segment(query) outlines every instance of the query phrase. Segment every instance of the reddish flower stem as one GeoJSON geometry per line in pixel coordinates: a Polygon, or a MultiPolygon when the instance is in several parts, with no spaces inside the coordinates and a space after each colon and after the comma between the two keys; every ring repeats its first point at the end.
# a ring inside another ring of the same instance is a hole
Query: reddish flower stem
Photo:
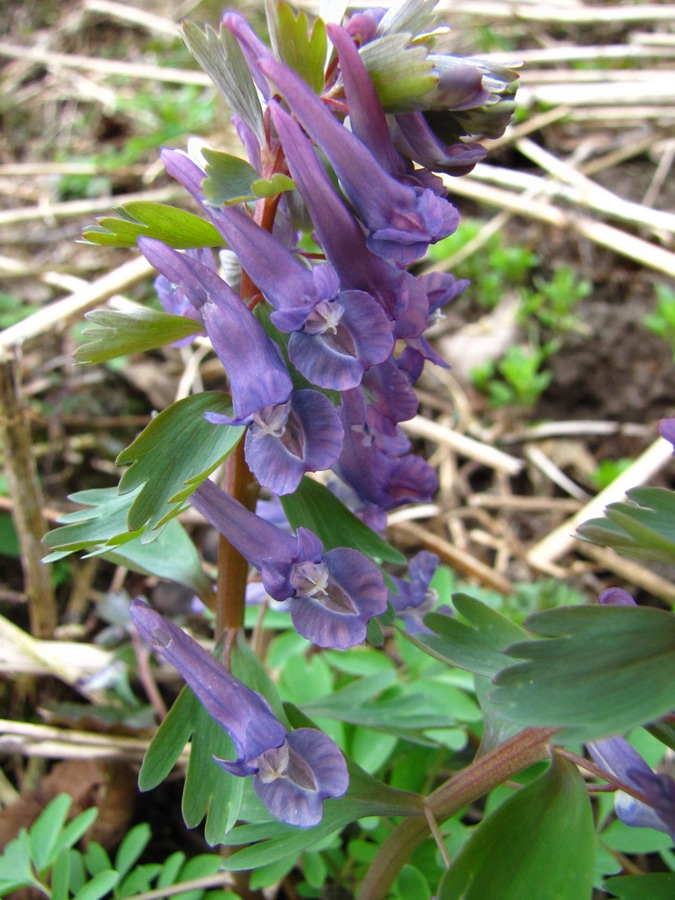
{"type": "MultiPolygon", "coordinates": [[[[549,742],[556,729],[546,728],[528,728],[473,763],[441,786],[426,799],[426,805],[438,823],[443,821],[529,766],[550,756],[549,742]]],[[[359,900],[384,900],[397,874],[416,848],[429,834],[429,822],[422,815],[410,817],[399,824],[384,842],[370,865],[359,892],[359,900]]]]}

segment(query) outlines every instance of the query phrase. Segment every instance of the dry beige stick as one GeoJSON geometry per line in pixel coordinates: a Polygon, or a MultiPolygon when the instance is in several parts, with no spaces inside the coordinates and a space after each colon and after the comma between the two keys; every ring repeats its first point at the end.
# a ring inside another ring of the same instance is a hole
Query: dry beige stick
{"type": "MultiPolygon", "coordinates": [[[[644,224],[657,229],[675,232],[675,214],[654,210],[650,206],[625,200],[614,193],[593,181],[567,162],[556,157],[526,137],[516,142],[516,146],[520,152],[550,174],[579,191],[578,203],[592,209],[609,214],[626,221],[644,224]]],[[[573,195],[564,192],[565,199],[572,199],[573,195]]]]}
{"type": "Polygon", "coordinates": [[[527,120],[516,125],[510,125],[500,138],[482,141],[489,154],[492,149],[502,145],[510,143],[535,131],[541,130],[558,121],[565,118],[570,112],[572,108],[565,106],[560,106],[531,116],[527,120]]]}
{"type": "Polygon", "coordinates": [[[605,83],[523,86],[518,93],[518,105],[522,110],[535,103],[553,106],[564,104],[573,106],[642,105],[655,107],[675,102],[675,79],[664,79],[647,84],[637,81],[625,81],[621,83],[605,83]]]}
{"type": "Polygon", "coordinates": [[[461,455],[478,462],[488,467],[509,475],[519,474],[523,467],[523,460],[492,447],[466,435],[420,416],[416,416],[410,420],[400,423],[407,433],[416,437],[426,438],[449,447],[461,455]]]}
{"type": "Polygon", "coordinates": [[[528,444],[524,450],[525,455],[531,463],[539,469],[543,474],[564,491],[579,501],[587,500],[590,495],[568,476],[535,444],[528,444]]]}
{"type": "Polygon", "coordinates": [[[675,159],[675,140],[671,139],[665,143],[662,154],[650,184],[644,195],[642,203],[650,207],[658,198],[662,188],[669,175],[672,166],[675,159]]]}
{"type": "Polygon", "coordinates": [[[427,549],[438,554],[448,565],[464,574],[475,578],[482,583],[506,595],[514,593],[514,587],[511,581],[466,551],[460,549],[441,537],[419,525],[412,522],[403,522],[394,526],[395,531],[418,542],[427,549]]]}
{"type": "Polygon", "coordinates": [[[628,6],[614,5],[576,5],[564,6],[560,3],[547,6],[543,3],[515,1],[499,2],[499,0],[454,0],[451,4],[444,0],[438,7],[438,13],[451,11],[454,16],[461,14],[492,19],[508,19],[509,21],[565,23],[574,24],[602,24],[624,22],[670,22],[675,20],[675,9],[672,5],[638,4],[628,6]]]}
{"type": "MultiPolygon", "coordinates": [[[[520,84],[525,85],[578,84],[604,82],[626,82],[627,73],[625,69],[583,69],[573,70],[566,68],[558,68],[560,69],[532,70],[520,72],[520,84]]],[[[663,77],[663,71],[656,69],[643,69],[638,71],[630,70],[631,82],[645,82],[652,83],[656,80],[663,77]]]]}
{"type": "Polygon", "coordinates": [[[660,48],[670,48],[675,47],[675,34],[663,32],[632,32],[629,39],[636,44],[643,45],[656,46],[660,48]]]}
{"type": "Polygon", "coordinates": [[[491,494],[481,493],[471,495],[468,499],[468,506],[490,509],[495,509],[540,512],[558,511],[569,512],[576,512],[581,506],[580,501],[572,498],[565,498],[538,496],[523,496],[504,494],[491,494]]]}
{"type": "MultiPolygon", "coordinates": [[[[72,174],[95,175],[102,173],[107,174],[109,170],[100,164],[84,162],[61,163],[46,161],[40,162],[12,163],[0,164],[0,177],[49,176],[68,175],[72,174]]],[[[115,170],[115,175],[119,176],[134,175],[142,175],[146,170],[146,165],[131,165],[115,170]]]]}
{"type": "Polygon", "coordinates": [[[670,126],[672,120],[675,116],[675,105],[667,106],[655,106],[651,107],[630,105],[625,107],[615,106],[605,106],[585,108],[581,107],[572,109],[568,120],[575,122],[596,122],[601,123],[606,127],[626,129],[626,123],[632,126],[637,122],[647,123],[651,119],[656,120],[657,124],[665,127],[670,126]]]}
{"type": "Polygon", "coordinates": [[[35,47],[23,46],[0,41],[0,55],[25,60],[33,60],[49,67],[58,67],[83,69],[94,73],[132,78],[181,84],[192,84],[206,87],[214,85],[208,75],[200,70],[189,70],[146,64],[129,63],[120,61],[45,51],[35,47]]]}
{"type": "Polygon", "coordinates": [[[68,201],[57,203],[49,203],[0,211],[0,227],[33,220],[55,218],[70,218],[94,214],[103,210],[107,212],[114,206],[121,206],[130,202],[140,201],[165,202],[176,196],[176,190],[172,187],[157,190],[131,193],[123,195],[105,196],[89,200],[68,201]]]}
{"type": "Polygon", "coordinates": [[[647,134],[642,133],[635,139],[628,142],[581,165],[579,169],[582,173],[589,176],[617,165],[654,147],[654,134],[652,130],[647,134]]]}
{"type": "Polygon", "coordinates": [[[0,332],[0,354],[6,348],[31,340],[51,329],[63,330],[71,321],[110,297],[134,285],[143,279],[155,273],[154,268],[141,256],[126,263],[69,295],[48,305],[32,315],[0,332]]]}
{"type": "Polygon", "coordinates": [[[85,0],[83,12],[94,12],[142,26],[149,31],[173,37],[178,35],[176,23],[169,19],[124,3],[114,2],[114,0],[85,0]]]}
{"type": "MultiPolygon", "coordinates": [[[[583,46],[573,45],[528,49],[510,52],[502,51],[480,54],[481,59],[508,65],[514,58],[528,66],[548,63],[606,59],[638,59],[663,57],[669,58],[675,55],[675,50],[663,49],[654,49],[632,44],[583,46]]],[[[623,70],[623,77],[626,78],[626,70],[623,70]]],[[[529,70],[525,69],[522,74],[529,70]]]]}
{"type": "Polygon", "coordinates": [[[528,551],[527,560],[533,567],[545,569],[547,565],[557,560],[572,549],[575,544],[574,532],[585,521],[602,515],[604,508],[610,503],[623,500],[626,491],[644,483],[663,467],[672,458],[673,446],[667,441],[660,437],[609,485],[573,516],[535,545],[528,551]]]}
{"type": "Polygon", "coordinates": [[[647,591],[651,594],[671,604],[675,604],[675,584],[671,581],[656,574],[634,561],[621,556],[610,548],[602,548],[583,541],[576,541],[576,549],[582,554],[589,557],[627,581],[647,591]]]}
{"type": "Polygon", "coordinates": [[[24,576],[24,588],[29,610],[31,632],[36,637],[47,638],[53,635],[58,619],[51,568],[41,562],[44,552],[42,539],[48,528],[42,514],[43,498],[32,448],[31,430],[26,408],[21,398],[19,353],[14,347],[3,350],[0,346],[0,439],[4,452],[5,469],[10,497],[12,501],[12,515],[21,551],[21,560],[24,576]]]}
{"type": "Polygon", "coordinates": [[[617,228],[574,213],[568,213],[550,203],[532,199],[525,205],[521,194],[477,182],[468,175],[464,179],[452,181],[448,178],[445,182],[450,189],[450,193],[470,198],[479,202],[509,210],[519,215],[546,222],[562,229],[568,228],[599,244],[675,278],[675,254],[635,236],[629,234],[617,228]]]}
{"type": "Polygon", "coordinates": [[[616,434],[636,436],[645,438],[653,435],[653,428],[642,424],[624,423],[613,421],[585,420],[569,420],[558,422],[542,422],[518,431],[500,436],[500,440],[505,443],[537,441],[553,437],[564,437],[584,435],[612,435],[616,434]]]}
{"type": "MultiPolygon", "coordinates": [[[[10,720],[0,719],[0,745],[6,753],[9,746],[16,747],[14,751],[30,755],[61,758],[86,758],[87,752],[95,758],[118,757],[141,759],[149,745],[149,740],[124,736],[106,735],[10,720]]],[[[180,758],[181,765],[189,760],[189,748],[185,748],[180,758]]]]}

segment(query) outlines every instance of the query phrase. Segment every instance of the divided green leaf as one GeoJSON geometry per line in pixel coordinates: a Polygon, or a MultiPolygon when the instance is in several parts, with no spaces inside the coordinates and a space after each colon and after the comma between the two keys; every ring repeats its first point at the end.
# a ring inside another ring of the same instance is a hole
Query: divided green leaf
{"type": "Polygon", "coordinates": [[[88,340],[76,349],[73,355],[78,364],[96,364],[118,357],[134,353],[140,353],[172,343],[193,334],[204,331],[202,325],[196,320],[151,309],[140,309],[128,312],[102,309],[89,312],[84,315],[93,326],[84,330],[88,340]]]}
{"type": "Polygon", "coordinates": [[[605,889],[621,900],[671,900],[675,895],[675,872],[651,872],[638,875],[625,875],[607,879],[604,885],[605,889]]]}
{"type": "Polygon", "coordinates": [[[583,778],[573,764],[564,759],[555,758],[547,772],[512,795],[479,825],[441,881],[438,891],[439,900],[521,900],[532,897],[542,900],[578,900],[592,896],[595,842],[592,810],[583,778]]]}
{"type": "Polygon", "coordinates": [[[621,554],[633,558],[663,561],[671,564],[675,562],[675,492],[664,488],[652,487],[639,487],[627,491],[627,502],[612,503],[605,510],[605,517],[592,519],[582,524],[577,533],[580,538],[589,542],[611,547],[621,554]]]}
{"type": "Polygon", "coordinates": [[[324,68],[327,50],[327,39],[325,22],[320,18],[316,18],[310,33],[307,14],[303,10],[296,14],[287,3],[279,3],[276,8],[277,18],[277,39],[280,58],[293,69],[311,86],[315,93],[320,94],[324,85],[324,68]]]}
{"type": "Polygon", "coordinates": [[[497,688],[489,695],[496,710],[507,719],[521,724],[565,728],[560,736],[563,740],[586,741],[621,733],[666,714],[675,706],[675,615],[663,610],[645,607],[588,606],[560,608],[538,613],[525,622],[528,629],[546,638],[510,645],[507,654],[526,661],[500,671],[496,679],[497,688]]]}
{"type": "Polygon", "coordinates": [[[428,47],[421,45],[409,46],[411,35],[407,33],[393,33],[379,37],[360,48],[360,54],[377,91],[379,99],[387,112],[397,113],[408,112],[420,108],[421,98],[435,87],[439,78],[434,72],[433,64],[428,58],[428,47]]]}
{"type": "Polygon", "coordinates": [[[491,678],[510,663],[505,649],[515,641],[526,637],[525,631],[500,613],[478,600],[464,593],[456,593],[451,596],[455,607],[468,623],[441,613],[429,613],[423,621],[435,634],[403,635],[412,643],[447,663],[491,678]]]}
{"type": "Polygon", "coordinates": [[[349,511],[329,489],[315,480],[305,477],[294,494],[285,495],[280,498],[287,517],[293,529],[303,526],[312,530],[321,538],[326,550],[342,547],[352,547],[373,558],[401,565],[405,563],[405,557],[385,541],[349,511]]]}
{"type": "Polygon", "coordinates": [[[242,51],[234,35],[226,28],[222,26],[217,34],[209,25],[203,32],[195,23],[184,22],[180,30],[188,49],[212,80],[231,108],[254,132],[262,144],[266,141],[262,110],[255,85],[242,51]]]}
{"type": "Polygon", "coordinates": [[[245,160],[225,152],[204,148],[203,155],[207,161],[206,172],[207,176],[201,184],[208,204],[215,207],[241,203],[261,197],[272,197],[295,187],[292,179],[281,173],[276,173],[268,180],[260,178],[258,172],[245,160]]]}
{"type": "Polygon", "coordinates": [[[215,227],[211,223],[192,213],[166,204],[148,201],[131,201],[120,208],[115,208],[118,217],[106,216],[97,219],[97,225],[88,226],[83,233],[83,237],[86,241],[100,246],[121,247],[136,247],[138,237],[143,236],[157,239],[177,249],[184,249],[223,246],[223,238],[215,227]]]}
{"type": "Polygon", "coordinates": [[[119,454],[116,464],[131,466],[122,476],[118,489],[122,495],[133,491],[135,495],[128,514],[127,525],[129,530],[134,531],[144,528],[149,531],[159,528],[181,511],[188,497],[226,457],[236,445],[244,432],[243,427],[212,424],[203,417],[207,411],[228,414],[231,410],[228,396],[216,392],[204,392],[178,401],[154,418],[132,444],[119,454]]]}

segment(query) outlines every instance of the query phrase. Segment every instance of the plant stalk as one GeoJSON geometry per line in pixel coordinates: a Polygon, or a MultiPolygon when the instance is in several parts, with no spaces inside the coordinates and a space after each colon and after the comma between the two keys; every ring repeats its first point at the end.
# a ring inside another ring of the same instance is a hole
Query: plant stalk
{"type": "MultiPolygon", "coordinates": [[[[435,790],[426,800],[426,805],[436,821],[442,822],[457,812],[529,766],[546,758],[549,754],[549,742],[556,729],[546,728],[527,728],[489,753],[479,759],[435,790]]],[[[371,864],[361,886],[358,900],[384,900],[399,871],[417,847],[429,834],[429,824],[425,816],[414,816],[401,822],[383,843],[371,864]]]]}

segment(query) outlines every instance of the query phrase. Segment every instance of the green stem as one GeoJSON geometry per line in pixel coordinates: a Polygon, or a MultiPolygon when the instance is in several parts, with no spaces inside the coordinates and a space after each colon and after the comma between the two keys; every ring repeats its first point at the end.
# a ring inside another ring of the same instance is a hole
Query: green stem
{"type": "MultiPolygon", "coordinates": [[[[528,728],[476,761],[441,786],[426,799],[426,804],[437,822],[443,821],[529,766],[549,756],[548,742],[557,729],[543,728],[528,728]]],[[[358,900],[384,900],[399,871],[422,841],[426,839],[430,830],[425,816],[415,816],[405,820],[397,826],[382,845],[370,866],[361,886],[358,900]]]]}

